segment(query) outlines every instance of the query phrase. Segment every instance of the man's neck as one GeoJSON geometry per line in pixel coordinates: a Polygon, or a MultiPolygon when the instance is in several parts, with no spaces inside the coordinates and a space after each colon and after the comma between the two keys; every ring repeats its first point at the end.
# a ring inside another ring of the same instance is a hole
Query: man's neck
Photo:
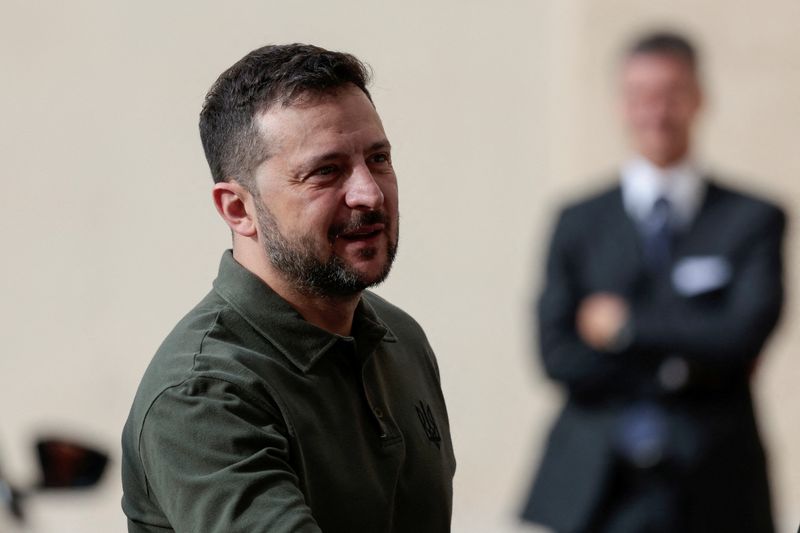
{"type": "Polygon", "coordinates": [[[308,294],[298,290],[284,279],[282,275],[274,269],[265,254],[243,252],[234,245],[233,256],[243,266],[257,276],[282,298],[286,301],[308,322],[329,332],[348,337],[351,333],[354,314],[360,300],[361,292],[350,296],[333,297],[308,294]]]}
{"type": "Polygon", "coordinates": [[[690,151],[688,143],[686,146],[668,153],[661,153],[649,152],[646,150],[642,150],[638,151],[638,157],[646,161],[653,166],[659,169],[664,170],[677,166],[684,163],[690,159],[690,151]]]}

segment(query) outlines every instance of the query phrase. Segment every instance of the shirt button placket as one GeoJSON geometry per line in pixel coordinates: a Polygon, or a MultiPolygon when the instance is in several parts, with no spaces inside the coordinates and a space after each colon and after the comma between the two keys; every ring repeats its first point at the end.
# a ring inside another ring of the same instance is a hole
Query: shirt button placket
{"type": "MultiPolygon", "coordinates": [[[[388,438],[389,432],[385,419],[385,413],[382,407],[376,404],[375,397],[371,392],[368,384],[367,373],[368,363],[365,363],[362,369],[361,375],[362,379],[362,383],[366,399],[370,409],[379,427],[379,436],[382,440],[388,438]]],[[[380,398],[380,394],[376,397],[380,398]]]]}

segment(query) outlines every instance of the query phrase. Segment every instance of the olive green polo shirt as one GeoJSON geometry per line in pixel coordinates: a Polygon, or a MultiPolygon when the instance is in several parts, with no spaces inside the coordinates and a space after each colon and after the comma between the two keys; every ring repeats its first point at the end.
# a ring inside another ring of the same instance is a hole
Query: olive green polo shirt
{"type": "Polygon", "coordinates": [[[212,291],[177,325],[158,350],[142,380],[123,433],[123,504],[130,532],[230,533],[234,532],[417,533],[449,531],[455,461],[435,357],[420,326],[407,314],[374,294],[364,291],[354,318],[352,336],[338,336],[308,323],[266,284],[235,261],[230,250],[224,254],[212,291]]]}

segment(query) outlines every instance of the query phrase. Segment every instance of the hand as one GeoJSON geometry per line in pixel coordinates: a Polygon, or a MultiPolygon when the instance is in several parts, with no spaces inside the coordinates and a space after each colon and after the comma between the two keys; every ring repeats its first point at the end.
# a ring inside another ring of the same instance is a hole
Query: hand
{"type": "Polygon", "coordinates": [[[612,293],[595,293],[585,298],[579,305],[576,315],[576,330],[584,342],[593,348],[599,350],[606,350],[610,349],[622,330],[629,318],[629,307],[627,302],[619,296],[612,293]]]}

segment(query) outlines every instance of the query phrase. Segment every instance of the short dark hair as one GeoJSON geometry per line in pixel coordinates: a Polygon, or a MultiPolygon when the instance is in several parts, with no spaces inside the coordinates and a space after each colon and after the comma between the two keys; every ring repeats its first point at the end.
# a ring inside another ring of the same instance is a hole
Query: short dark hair
{"type": "Polygon", "coordinates": [[[692,70],[696,71],[698,66],[698,54],[696,49],[688,37],[676,32],[663,30],[648,33],[641,36],[635,40],[629,47],[626,56],[629,58],[641,54],[664,54],[673,56],[680,60],[684,61],[692,70]]]}
{"type": "Polygon", "coordinates": [[[221,74],[206,95],[199,121],[200,136],[213,179],[218,182],[234,179],[246,186],[250,186],[250,173],[268,157],[268,149],[256,122],[257,116],[275,105],[288,106],[307,96],[319,96],[332,93],[350,83],[361,89],[371,100],[367,87],[370,76],[369,67],[352,55],[305,44],[269,45],[252,51],[221,74]]]}

